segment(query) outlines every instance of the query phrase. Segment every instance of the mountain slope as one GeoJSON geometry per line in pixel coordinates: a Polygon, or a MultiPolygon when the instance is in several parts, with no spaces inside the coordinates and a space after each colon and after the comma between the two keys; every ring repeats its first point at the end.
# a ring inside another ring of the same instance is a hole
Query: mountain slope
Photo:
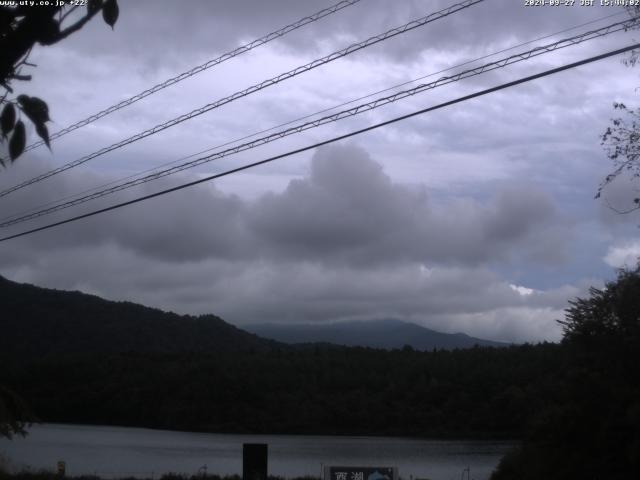
{"type": "Polygon", "coordinates": [[[401,348],[407,344],[417,350],[469,348],[475,345],[500,347],[508,344],[475,338],[461,333],[449,334],[435,331],[412,323],[396,320],[373,320],[371,321],[361,321],[343,322],[324,325],[306,324],[289,325],[276,323],[247,325],[243,328],[262,337],[273,339],[285,343],[311,343],[315,342],[330,343],[338,345],[355,346],[389,349],[401,348]]]}
{"type": "Polygon", "coordinates": [[[235,327],[213,315],[193,316],[176,314],[128,302],[114,302],[83,293],[56,290],[16,283],[0,277],[0,353],[10,355],[20,355],[28,357],[61,354],[89,353],[94,354],[127,352],[158,353],[201,352],[267,350],[277,346],[276,342],[260,338],[235,327]]]}

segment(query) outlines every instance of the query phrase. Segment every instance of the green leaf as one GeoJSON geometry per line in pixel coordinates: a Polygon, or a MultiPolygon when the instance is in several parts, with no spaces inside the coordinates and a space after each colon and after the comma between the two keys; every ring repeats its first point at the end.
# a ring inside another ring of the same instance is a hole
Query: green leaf
{"type": "Polygon", "coordinates": [[[49,110],[46,102],[36,97],[30,97],[26,95],[19,95],[17,99],[22,109],[35,125],[44,124],[44,122],[50,121],[49,114],[49,110]]]}
{"type": "Polygon", "coordinates": [[[13,130],[14,130],[9,143],[9,149],[10,157],[12,162],[21,155],[24,150],[26,138],[25,127],[23,122],[20,119],[16,124],[13,130]]]}
{"type": "Polygon", "coordinates": [[[118,18],[119,12],[119,8],[116,0],[106,0],[103,6],[102,11],[103,18],[106,23],[113,28],[118,18]]]}
{"type": "Polygon", "coordinates": [[[36,132],[45,143],[50,150],[51,150],[48,130],[46,124],[42,123],[40,124],[36,124],[36,132]]]}
{"type": "Polygon", "coordinates": [[[2,131],[2,135],[6,138],[7,134],[14,128],[16,117],[16,113],[15,108],[12,103],[8,103],[3,109],[2,114],[0,117],[0,126],[2,131]]]}

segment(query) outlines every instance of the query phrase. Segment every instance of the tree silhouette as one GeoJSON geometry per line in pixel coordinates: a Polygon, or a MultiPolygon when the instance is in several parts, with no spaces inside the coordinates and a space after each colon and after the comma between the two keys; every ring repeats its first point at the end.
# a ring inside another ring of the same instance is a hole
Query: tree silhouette
{"type": "Polygon", "coordinates": [[[614,480],[640,477],[640,363],[637,356],[640,351],[640,265],[634,269],[620,270],[616,280],[607,283],[604,289],[592,288],[588,297],[572,301],[561,324],[564,330],[562,346],[566,357],[560,367],[560,375],[553,398],[548,398],[546,407],[530,419],[522,446],[504,458],[493,476],[492,480],[575,479],[594,478],[614,480]]]}
{"type": "MultiPolygon", "coordinates": [[[[105,22],[113,28],[117,20],[119,12],[117,0],[88,0],[84,14],[78,5],[44,6],[0,6],[0,86],[4,91],[0,96],[0,144],[8,143],[8,154],[11,162],[15,161],[23,152],[26,144],[26,130],[23,115],[34,125],[37,134],[49,147],[49,135],[46,123],[50,120],[48,107],[45,101],[39,98],[23,94],[13,98],[12,82],[17,81],[29,81],[32,77],[25,70],[36,66],[28,62],[29,54],[36,44],[46,46],[53,45],[79,30],[100,11],[105,22]]],[[[0,385],[0,437],[10,437],[16,434],[25,434],[24,428],[33,418],[27,405],[12,391],[0,385]]],[[[6,159],[0,156],[0,164],[6,167],[6,159]]]]}
{"type": "Polygon", "coordinates": [[[640,264],[633,270],[620,270],[616,280],[607,283],[604,289],[590,288],[590,298],[572,300],[564,320],[558,321],[563,327],[565,342],[588,342],[594,339],[601,343],[606,339],[623,339],[627,342],[638,342],[640,338],[640,264]]]}
{"type": "Polygon", "coordinates": [[[12,438],[15,435],[25,435],[25,427],[29,425],[35,418],[30,408],[16,393],[9,389],[0,385],[0,437],[12,438]]]}
{"type": "MultiPolygon", "coordinates": [[[[606,188],[618,178],[624,175],[630,175],[632,180],[637,182],[640,178],[640,147],[638,141],[640,137],[640,109],[628,108],[625,104],[616,102],[613,109],[620,114],[617,118],[612,119],[612,123],[601,137],[601,143],[607,152],[607,156],[612,160],[614,168],[603,180],[597,190],[595,198],[600,198],[606,188]]],[[[640,194],[633,196],[630,204],[623,208],[608,206],[618,213],[625,214],[640,209],[640,194]]],[[[630,67],[635,66],[640,60],[640,51],[634,49],[629,56],[623,60],[624,64],[630,67]]],[[[640,18],[640,6],[630,6],[626,8],[631,18],[640,18]]],[[[630,28],[639,28],[635,26],[630,28]]]]}
{"type": "MultiPolygon", "coordinates": [[[[117,0],[87,0],[84,14],[78,15],[81,11],[79,5],[45,6],[0,6],[0,87],[5,90],[0,97],[0,107],[3,111],[0,115],[0,143],[8,142],[8,157],[12,163],[23,153],[26,143],[26,130],[23,115],[34,125],[37,134],[49,146],[49,135],[46,123],[50,120],[48,107],[45,101],[39,98],[23,94],[13,98],[12,82],[17,81],[29,81],[33,77],[25,71],[35,66],[28,62],[29,54],[36,44],[50,46],[66,38],[79,30],[100,11],[105,22],[113,28],[117,20],[119,12],[117,0]]],[[[0,165],[6,166],[6,158],[0,157],[0,165]]]]}

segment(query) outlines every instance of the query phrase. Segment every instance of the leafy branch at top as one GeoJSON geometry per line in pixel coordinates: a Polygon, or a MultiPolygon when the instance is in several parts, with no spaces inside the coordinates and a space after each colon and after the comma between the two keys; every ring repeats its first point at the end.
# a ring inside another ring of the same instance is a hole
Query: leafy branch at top
{"type": "MultiPolygon", "coordinates": [[[[45,46],[53,45],[79,30],[100,11],[104,21],[113,28],[119,16],[119,8],[116,0],[89,0],[83,14],[78,18],[77,14],[79,6],[0,6],[0,87],[5,91],[0,97],[0,143],[8,142],[9,159],[13,162],[23,153],[26,143],[26,130],[23,115],[34,125],[37,134],[50,149],[49,134],[46,122],[50,121],[48,106],[44,100],[34,96],[20,95],[16,98],[8,98],[13,92],[12,81],[31,81],[31,75],[23,73],[23,69],[36,66],[27,61],[32,48],[37,44],[45,46]],[[73,16],[74,22],[68,22],[73,16]]],[[[5,159],[0,157],[0,165],[5,166],[5,159]]]]}
{"type": "MultiPolygon", "coordinates": [[[[612,124],[601,137],[601,142],[614,166],[614,170],[606,176],[599,186],[595,198],[600,198],[604,189],[620,176],[624,174],[630,175],[632,179],[640,179],[640,111],[629,109],[624,103],[614,103],[614,109],[621,111],[624,115],[612,120],[612,124]]],[[[640,208],[640,196],[632,199],[633,206],[624,210],[613,209],[620,213],[629,213],[640,208]]]]}
{"type": "MultiPolygon", "coordinates": [[[[616,102],[613,107],[622,115],[613,119],[611,124],[601,137],[601,143],[607,153],[608,158],[613,162],[614,170],[605,177],[600,184],[595,195],[596,199],[601,197],[606,187],[610,186],[616,179],[622,176],[630,176],[633,181],[640,180],[640,109],[635,110],[628,108],[625,104],[616,102]]],[[[640,209],[640,194],[632,196],[631,205],[623,209],[614,207],[607,202],[608,206],[617,213],[627,214],[640,209]]],[[[634,49],[629,56],[622,61],[626,66],[633,67],[640,61],[640,51],[634,49]]],[[[626,10],[630,17],[635,18],[640,17],[640,6],[627,6],[626,10]]],[[[638,29],[636,25],[629,29],[638,29]]]]}

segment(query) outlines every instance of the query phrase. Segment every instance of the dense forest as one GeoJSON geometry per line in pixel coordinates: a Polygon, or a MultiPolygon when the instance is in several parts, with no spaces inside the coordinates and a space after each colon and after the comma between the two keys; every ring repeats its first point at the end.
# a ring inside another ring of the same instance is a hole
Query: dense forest
{"type": "Polygon", "coordinates": [[[640,267],[632,271],[623,271],[602,290],[592,289],[589,297],[572,301],[563,320],[564,338],[561,344],[522,345],[503,348],[484,347],[456,350],[417,351],[409,347],[392,351],[327,345],[292,347],[249,336],[250,344],[238,343],[242,348],[192,351],[134,351],[112,348],[36,353],[30,348],[18,355],[14,349],[0,351],[0,383],[20,395],[43,421],[124,425],[200,431],[271,433],[353,434],[472,438],[522,438],[522,446],[504,458],[494,476],[495,480],[509,479],[640,478],[640,267]]]}
{"type": "Polygon", "coordinates": [[[4,334],[0,338],[0,352],[22,357],[77,353],[110,354],[130,352],[153,353],[266,351],[281,346],[276,342],[291,343],[305,343],[318,342],[349,346],[363,346],[388,349],[401,348],[408,344],[419,350],[466,348],[476,346],[508,346],[508,344],[476,338],[460,333],[442,333],[411,323],[390,319],[324,324],[261,324],[240,329],[213,315],[181,315],[129,302],[111,301],[76,291],[62,291],[13,282],[0,276],[0,302],[3,314],[0,318],[0,328],[4,334]]]}
{"type": "Polygon", "coordinates": [[[575,479],[587,478],[615,480],[640,478],[640,265],[634,270],[621,270],[616,281],[608,282],[603,290],[592,288],[589,297],[571,301],[563,321],[564,337],[561,347],[564,359],[555,375],[560,381],[556,395],[549,398],[546,405],[527,418],[522,446],[502,460],[492,480],[575,479]]]}
{"type": "Polygon", "coordinates": [[[545,402],[544,397],[557,389],[555,373],[563,355],[560,347],[555,344],[498,348],[482,347],[460,350],[417,351],[409,347],[392,350],[341,347],[325,344],[289,345],[267,340],[235,328],[216,316],[182,316],[126,302],[113,302],[78,292],[65,292],[16,283],[0,277],[0,300],[5,314],[0,319],[0,384],[19,394],[43,421],[107,424],[221,432],[328,433],[446,437],[520,437],[525,419],[545,402]]]}
{"type": "Polygon", "coordinates": [[[353,434],[476,437],[517,437],[521,435],[524,419],[543,406],[559,388],[558,365],[564,355],[556,344],[503,348],[479,348],[455,351],[419,352],[409,349],[389,351],[358,348],[313,347],[299,350],[285,349],[257,353],[72,355],[27,360],[6,358],[1,360],[6,367],[0,379],[26,398],[40,418],[47,421],[125,425],[219,432],[353,434]]]}
{"type": "Polygon", "coordinates": [[[177,314],[128,302],[109,301],[96,296],[73,291],[62,291],[13,282],[0,276],[0,330],[0,355],[26,359],[63,354],[111,354],[130,351],[160,353],[230,351],[262,351],[275,347],[277,343],[257,336],[235,327],[214,315],[189,316],[177,314]]]}

